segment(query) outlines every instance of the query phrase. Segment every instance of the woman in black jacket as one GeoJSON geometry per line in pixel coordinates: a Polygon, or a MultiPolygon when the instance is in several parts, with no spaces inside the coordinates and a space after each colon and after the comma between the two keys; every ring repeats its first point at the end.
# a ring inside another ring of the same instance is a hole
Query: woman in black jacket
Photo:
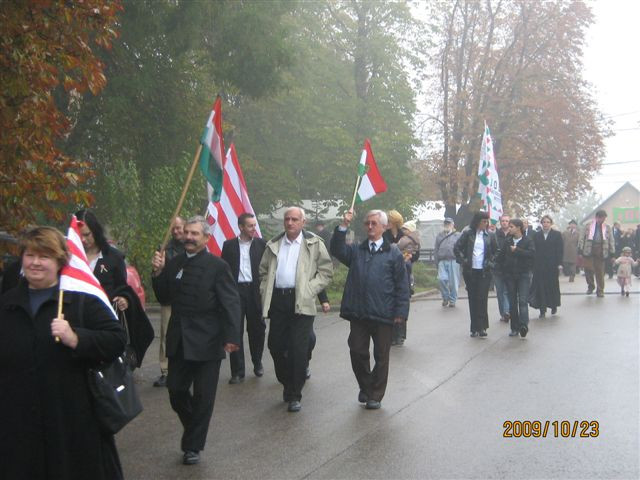
{"type": "Polygon", "coordinates": [[[86,210],[81,210],[76,213],[76,218],[84,224],[80,226],[81,238],[90,267],[108,296],[110,301],[116,303],[119,310],[126,310],[129,305],[127,298],[120,295],[127,286],[127,279],[126,267],[123,254],[108,243],[102,226],[93,212],[86,210]]]}
{"type": "Polygon", "coordinates": [[[25,234],[20,244],[24,281],[0,297],[0,324],[3,333],[0,337],[0,410],[3,415],[0,437],[0,453],[1,477],[8,479],[113,480],[123,478],[113,436],[102,430],[94,413],[87,381],[87,368],[101,362],[113,361],[124,350],[125,333],[106,306],[94,296],[73,292],[64,292],[62,316],[57,315],[60,270],[68,261],[66,241],[60,232],[50,227],[36,227],[25,234]]]}
{"type": "Polygon", "coordinates": [[[489,288],[491,277],[491,270],[497,250],[497,243],[495,235],[488,232],[489,216],[487,212],[476,212],[473,217],[468,229],[464,230],[454,247],[454,253],[457,261],[462,267],[463,275],[468,293],[470,314],[470,337],[487,337],[488,319],[487,304],[489,288]]]}
{"type": "Polygon", "coordinates": [[[534,243],[531,237],[525,235],[524,223],[519,219],[512,219],[509,223],[508,234],[498,254],[497,261],[503,273],[509,296],[511,337],[517,336],[526,337],[528,330],[529,317],[528,312],[528,301],[531,278],[531,272],[535,251],[534,243]]]}

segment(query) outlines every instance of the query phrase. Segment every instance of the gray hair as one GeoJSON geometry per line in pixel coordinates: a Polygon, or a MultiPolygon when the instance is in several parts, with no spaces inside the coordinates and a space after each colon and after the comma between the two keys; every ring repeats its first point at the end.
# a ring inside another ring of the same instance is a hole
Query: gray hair
{"type": "Polygon", "coordinates": [[[210,226],[206,220],[202,215],[191,216],[186,222],[185,225],[193,224],[197,223],[201,225],[203,234],[205,235],[209,235],[210,233],[210,226]]]}
{"type": "Polygon", "coordinates": [[[288,208],[287,206],[284,212],[284,216],[286,216],[287,213],[292,210],[295,209],[299,210],[301,215],[301,218],[303,221],[306,220],[306,215],[304,209],[300,207],[296,206],[289,206],[288,208]]]}
{"type": "Polygon", "coordinates": [[[366,216],[367,218],[371,216],[378,216],[380,220],[380,222],[383,226],[387,226],[388,224],[388,219],[387,215],[384,211],[375,209],[367,212],[366,216]]]}

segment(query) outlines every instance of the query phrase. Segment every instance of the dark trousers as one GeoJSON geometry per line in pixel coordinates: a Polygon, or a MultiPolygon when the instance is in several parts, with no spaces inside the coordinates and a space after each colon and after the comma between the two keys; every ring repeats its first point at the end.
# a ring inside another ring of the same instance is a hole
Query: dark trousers
{"type": "Polygon", "coordinates": [[[348,339],[352,368],[358,382],[361,391],[365,393],[370,400],[381,401],[385,393],[388,378],[389,362],[389,355],[393,333],[393,326],[376,322],[350,320],[350,334],[348,339]],[[370,340],[373,340],[374,366],[371,370],[370,361],[370,340]]]}
{"type": "Polygon", "coordinates": [[[468,294],[470,316],[470,332],[479,332],[488,328],[488,313],[487,309],[489,286],[491,278],[491,274],[480,269],[474,269],[470,270],[464,269],[463,274],[468,294]]]}
{"type": "Polygon", "coordinates": [[[585,275],[588,286],[590,290],[594,290],[597,284],[597,293],[602,294],[604,293],[605,278],[604,280],[605,272],[605,262],[606,260],[603,256],[603,251],[602,244],[592,244],[592,255],[585,260],[585,275]],[[595,283],[594,280],[594,272],[595,274],[595,283]]]}
{"type": "Polygon", "coordinates": [[[178,415],[184,429],[180,447],[184,451],[190,450],[199,451],[204,449],[209,425],[212,416],[216,394],[221,360],[219,359],[204,362],[184,360],[181,347],[176,356],[169,358],[169,364],[167,382],[171,406],[178,415]],[[193,385],[193,395],[189,390],[193,385]]]}
{"type": "Polygon", "coordinates": [[[510,326],[512,331],[519,331],[521,326],[528,326],[529,321],[528,306],[528,301],[531,278],[529,272],[518,274],[505,274],[504,277],[509,296],[510,316],[510,326]]]}
{"type": "Polygon", "coordinates": [[[274,288],[269,314],[270,322],[268,341],[268,347],[272,356],[277,379],[284,387],[284,397],[286,401],[301,400],[302,396],[301,392],[306,379],[306,370],[308,363],[310,335],[313,327],[314,316],[295,314],[295,289],[280,289],[274,288]]]}
{"type": "Polygon", "coordinates": [[[261,364],[263,354],[265,337],[266,325],[261,315],[260,308],[254,289],[255,287],[253,283],[239,283],[238,288],[241,306],[241,332],[239,350],[230,354],[230,366],[232,376],[245,377],[245,371],[244,346],[243,341],[245,321],[246,316],[246,325],[250,351],[252,362],[254,366],[261,364]]]}

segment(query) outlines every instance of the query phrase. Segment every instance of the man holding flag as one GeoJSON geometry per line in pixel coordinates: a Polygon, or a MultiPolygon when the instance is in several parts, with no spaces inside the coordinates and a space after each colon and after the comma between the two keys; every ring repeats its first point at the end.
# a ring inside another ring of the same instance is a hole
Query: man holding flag
{"type": "Polygon", "coordinates": [[[209,235],[209,225],[202,216],[195,216],[185,223],[183,240],[185,252],[176,256],[165,265],[165,257],[159,252],[155,253],[152,263],[154,292],[161,303],[169,303],[172,309],[166,340],[166,354],[169,359],[167,382],[171,406],[178,415],[184,428],[181,444],[184,465],[198,464],[200,458],[199,453],[204,447],[214,406],[221,360],[225,357],[225,352],[237,351],[240,340],[240,305],[237,289],[228,265],[222,260],[206,251],[206,245],[209,235]]]}

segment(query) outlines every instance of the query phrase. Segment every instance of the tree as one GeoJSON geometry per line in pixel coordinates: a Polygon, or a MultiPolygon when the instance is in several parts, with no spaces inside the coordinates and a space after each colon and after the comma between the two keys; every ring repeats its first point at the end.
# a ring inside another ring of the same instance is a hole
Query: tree
{"type": "Polygon", "coordinates": [[[588,84],[581,78],[582,56],[585,31],[593,20],[590,8],[580,1],[566,0],[539,2],[523,0],[457,0],[434,4],[430,12],[430,31],[437,31],[435,46],[430,53],[433,69],[427,74],[438,96],[429,98],[435,106],[425,128],[430,142],[425,154],[428,173],[435,176],[448,216],[455,216],[458,203],[469,208],[477,190],[477,169],[484,120],[490,125],[500,176],[503,205],[509,204],[513,213],[539,213],[575,199],[590,186],[590,177],[599,169],[604,153],[603,140],[608,131],[590,93],[588,84]]]}
{"type": "Polygon", "coordinates": [[[362,208],[397,208],[408,214],[420,201],[419,188],[415,179],[417,140],[412,130],[415,97],[407,66],[417,61],[410,41],[412,29],[417,26],[405,2],[321,1],[300,3],[291,16],[297,48],[296,62],[287,78],[287,88],[276,95],[258,100],[237,102],[227,117],[233,126],[232,132],[256,210],[265,213],[280,205],[305,199],[334,204],[350,202],[357,170],[357,164],[365,137],[371,138],[374,153],[389,187],[388,192],[367,202],[362,208]]]}
{"type": "Polygon", "coordinates": [[[86,0],[82,3],[57,0],[24,2],[16,0],[0,2],[0,81],[2,88],[0,99],[0,225],[14,232],[42,217],[49,220],[62,221],[70,204],[88,203],[90,194],[82,188],[83,182],[93,173],[88,163],[65,154],[59,145],[72,129],[70,111],[81,94],[89,91],[96,96],[106,85],[103,64],[96,55],[96,49],[108,49],[116,35],[116,15],[121,8],[119,0],[86,0]]]}

